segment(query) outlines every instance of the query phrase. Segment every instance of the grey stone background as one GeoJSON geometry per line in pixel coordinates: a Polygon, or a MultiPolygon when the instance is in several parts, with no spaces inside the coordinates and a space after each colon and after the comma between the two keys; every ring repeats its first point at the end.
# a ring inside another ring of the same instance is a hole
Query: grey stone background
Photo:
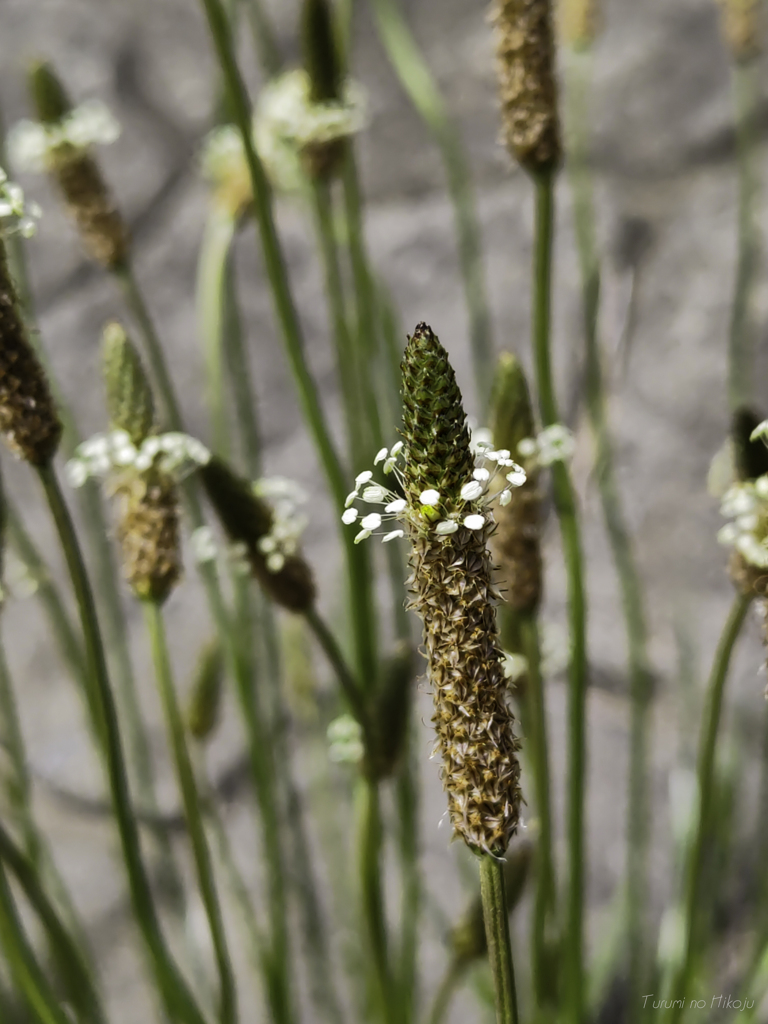
{"type": "MultiPolygon", "coordinates": [[[[628,373],[616,377],[611,406],[623,492],[647,589],[659,690],[654,730],[654,913],[669,902],[671,829],[667,797],[671,772],[694,743],[698,722],[681,696],[677,634],[688,638],[697,679],[705,674],[732,593],[724,571],[727,556],[714,540],[721,516],[706,487],[708,465],[727,432],[726,342],[735,263],[736,185],[729,72],[713,0],[612,0],[604,5],[604,27],[595,56],[593,165],[597,176],[600,242],[604,256],[603,336],[607,352],[615,350],[633,286],[637,315],[628,373]],[[645,226],[649,244],[634,264],[626,252],[627,223],[645,226]]],[[[206,191],[196,171],[196,153],[212,119],[215,72],[199,5],[192,0],[0,0],[0,98],[8,124],[28,114],[23,85],[24,62],[35,54],[51,56],[76,98],[103,97],[124,125],[120,140],[103,153],[104,168],[134,226],[137,269],[162,334],[192,433],[207,438],[194,294],[195,265],[205,215],[206,191]]],[[[438,154],[396,83],[362,4],[355,49],[356,71],[370,93],[371,125],[360,141],[369,241],[375,263],[392,289],[405,328],[427,318],[452,353],[471,413],[475,412],[451,211],[438,154]]],[[[496,344],[528,357],[528,284],[532,219],[530,186],[498,146],[490,37],[484,4],[474,0],[410,0],[406,12],[462,130],[476,181],[496,344]]],[[[581,495],[590,598],[589,801],[591,945],[600,950],[623,865],[627,713],[624,638],[617,591],[592,480],[590,439],[581,428],[574,467],[581,495]]],[[[43,340],[85,435],[104,428],[97,341],[102,323],[122,310],[111,283],[83,262],[77,240],[42,178],[20,179],[46,212],[29,254],[43,340]]],[[[242,297],[264,432],[267,472],[299,478],[313,496],[305,548],[319,570],[323,606],[334,615],[338,582],[334,517],[297,407],[256,249],[249,234],[239,244],[242,297]]],[[[124,903],[124,887],[110,827],[63,807],[41,784],[35,806],[98,949],[115,1022],[133,1024],[155,1019],[124,903]]],[[[17,599],[4,612],[4,633],[33,766],[39,775],[97,797],[101,787],[76,695],[61,670],[35,601],[17,599]]],[[[308,340],[309,356],[327,407],[338,425],[336,382],[310,222],[300,207],[280,206],[280,227],[308,340]]],[[[581,341],[579,291],[566,178],[559,182],[555,320],[556,371],[564,400],[581,341]]],[[[437,903],[451,916],[463,903],[459,855],[438,823],[444,806],[424,729],[423,864],[437,903]]],[[[738,744],[750,793],[765,714],[758,622],[740,647],[730,687],[728,728],[742,725],[738,744]]],[[[206,620],[199,591],[191,578],[167,606],[179,680],[187,679],[206,620]]],[[[135,633],[135,659],[154,738],[164,806],[176,804],[138,615],[127,605],[135,633]]],[[[45,510],[27,470],[3,456],[10,486],[34,531],[59,567],[45,510]]],[[[549,524],[546,622],[564,635],[564,590],[556,528],[549,524]]],[[[244,870],[259,877],[246,788],[226,810],[244,870]]],[[[555,776],[563,779],[565,690],[558,675],[549,684],[555,776]]],[[[768,294],[761,278],[753,310],[760,349],[755,398],[768,403],[763,377],[768,294]]],[[[232,715],[209,756],[212,774],[230,765],[241,740],[232,715]]],[[[422,962],[429,994],[444,963],[438,929],[427,926],[422,962]]],[[[308,794],[343,783],[318,750],[303,778],[308,794]]],[[[272,4],[285,54],[296,56],[294,1],[272,4]]],[[[451,1021],[482,1020],[475,1003],[461,997],[451,1021]]],[[[261,1020],[246,985],[243,1022],[261,1020]]]]}

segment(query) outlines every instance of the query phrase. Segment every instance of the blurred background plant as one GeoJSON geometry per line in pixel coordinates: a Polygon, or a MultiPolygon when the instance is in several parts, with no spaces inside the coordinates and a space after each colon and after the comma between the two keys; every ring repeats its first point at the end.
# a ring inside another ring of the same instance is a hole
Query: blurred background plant
{"type": "Polygon", "coordinates": [[[768,549],[768,446],[760,159],[763,149],[765,8],[759,0],[688,0],[677,7],[583,0],[500,0],[489,6],[384,0],[184,0],[94,12],[77,0],[33,0],[9,11],[0,93],[6,124],[0,162],[0,427],[9,449],[2,490],[3,642],[0,664],[0,1020],[11,1022],[305,1022],[604,1021],[764,1018],[768,989],[768,735],[764,690],[768,549]],[[430,757],[433,689],[450,811],[430,757]]]}

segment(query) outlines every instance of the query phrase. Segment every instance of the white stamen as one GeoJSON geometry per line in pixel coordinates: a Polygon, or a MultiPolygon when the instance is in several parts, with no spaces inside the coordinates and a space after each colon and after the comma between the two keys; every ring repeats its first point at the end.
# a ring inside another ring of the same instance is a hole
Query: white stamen
{"type": "Polygon", "coordinates": [[[447,536],[456,532],[459,528],[458,523],[451,520],[444,520],[436,523],[435,532],[441,536],[447,536]]]}
{"type": "Polygon", "coordinates": [[[382,538],[382,542],[385,543],[397,538],[402,538],[404,535],[404,531],[399,529],[391,532],[387,534],[382,538]]]}
{"type": "Polygon", "coordinates": [[[385,500],[389,492],[384,488],[379,485],[374,484],[367,487],[363,490],[362,497],[363,501],[370,503],[381,502],[385,500]]]}
{"type": "Polygon", "coordinates": [[[385,513],[391,513],[398,514],[403,511],[404,511],[407,506],[407,500],[400,498],[391,502],[385,506],[385,513]]]}
{"type": "Polygon", "coordinates": [[[360,523],[364,530],[371,531],[377,529],[381,526],[382,518],[380,514],[376,513],[371,513],[363,518],[360,523]]]}
{"type": "Polygon", "coordinates": [[[517,466],[516,468],[506,475],[506,478],[512,485],[516,487],[520,486],[526,482],[527,476],[525,472],[521,467],[517,466]]]}
{"type": "Polygon", "coordinates": [[[504,507],[510,503],[512,495],[510,489],[505,489],[501,494],[499,500],[500,506],[504,507]]]}
{"type": "Polygon", "coordinates": [[[372,478],[373,474],[371,470],[366,470],[357,475],[355,479],[355,486],[358,490],[364,483],[368,483],[372,478]]]}
{"type": "Polygon", "coordinates": [[[388,455],[388,449],[385,447],[380,449],[376,456],[374,460],[374,465],[378,465],[382,461],[386,459],[388,455]]]}
{"type": "Polygon", "coordinates": [[[358,491],[354,490],[348,494],[345,500],[345,508],[349,508],[349,507],[358,497],[358,491]]]}
{"type": "Polygon", "coordinates": [[[354,541],[355,544],[359,543],[364,540],[370,537],[372,531],[367,529],[363,529],[355,536],[354,541]]]}
{"type": "Polygon", "coordinates": [[[484,516],[477,514],[467,515],[463,520],[463,525],[470,530],[481,530],[485,524],[485,520],[484,516]]]}
{"type": "Polygon", "coordinates": [[[430,506],[434,506],[440,501],[440,495],[438,491],[430,488],[421,492],[419,499],[422,505],[430,506]]]}
{"type": "Polygon", "coordinates": [[[481,496],[483,492],[483,486],[479,481],[473,480],[462,486],[460,493],[461,497],[464,501],[471,501],[475,500],[481,496]]]}
{"type": "Polygon", "coordinates": [[[475,480],[483,482],[488,481],[490,477],[490,471],[484,468],[478,468],[473,471],[473,476],[475,480]]]}
{"type": "Polygon", "coordinates": [[[355,522],[358,517],[359,513],[356,508],[349,508],[342,514],[342,521],[345,525],[349,525],[355,522]]]}

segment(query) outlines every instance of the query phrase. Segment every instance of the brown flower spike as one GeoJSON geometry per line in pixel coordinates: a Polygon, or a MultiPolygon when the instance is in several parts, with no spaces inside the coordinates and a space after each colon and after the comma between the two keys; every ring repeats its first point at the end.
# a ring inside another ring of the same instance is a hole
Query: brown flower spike
{"type": "Polygon", "coordinates": [[[529,172],[536,173],[551,170],[559,163],[561,156],[560,132],[557,111],[557,90],[554,68],[554,43],[550,0],[495,0],[492,10],[492,19],[495,25],[498,79],[502,121],[502,140],[513,157],[529,172]]]}
{"type": "Polygon", "coordinates": [[[0,238],[0,429],[10,449],[18,456],[37,466],[45,466],[51,461],[57,449],[62,429],[42,366],[30,343],[20,314],[17,294],[10,274],[5,246],[0,238]]]}
{"type": "Polygon", "coordinates": [[[521,798],[519,784],[518,743],[513,733],[514,718],[506,702],[507,681],[503,669],[503,653],[498,646],[491,558],[486,544],[494,528],[492,515],[486,509],[483,529],[471,529],[463,525],[449,535],[439,536],[430,523],[450,515],[476,512],[476,505],[461,498],[461,487],[472,478],[474,464],[460,391],[446,352],[430,328],[422,322],[409,340],[402,363],[404,466],[403,475],[406,497],[414,513],[406,518],[412,549],[410,587],[413,607],[424,620],[424,638],[435,705],[434,721],[443,761],[442,773],[453,828],[472,848],[501,856],[518,826],[521,798]],[[419,509],[422,492],[432,489],[439,492],[440,502],[425,512],[419,509]]]}

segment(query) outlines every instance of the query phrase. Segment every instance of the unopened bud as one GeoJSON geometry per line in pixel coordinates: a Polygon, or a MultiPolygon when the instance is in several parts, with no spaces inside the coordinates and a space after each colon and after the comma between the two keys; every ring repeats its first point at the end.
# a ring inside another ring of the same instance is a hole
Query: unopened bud
{"type": "Polygon", "coordinates": [[[209,738],[219,721],[223,690],[224,662],[220,639],[214,638],[205,645],[199,657],[191,692],[188,714],[188,727],[191,734],[195,739],[201,742],[209,738]]]}
{"type": "Polygon", "coordinates": [[[154,423],[154,405],[152,391],[137,352],[121,324],[112,321],[104,328],[102,353],[107,409],[112,427],[126,431],[134,445],[139,446],[152,431],[154,423]]]}
{"type": "Polygon", "coordinates": [[[172,480],[154,469],[132,477],[119,493],[123,502],[118,531],[122,549],[124,576],[138,598],[162,603],[168,596],[181,575],[181,559],[178,498],[177,489],[172,480]]]}

